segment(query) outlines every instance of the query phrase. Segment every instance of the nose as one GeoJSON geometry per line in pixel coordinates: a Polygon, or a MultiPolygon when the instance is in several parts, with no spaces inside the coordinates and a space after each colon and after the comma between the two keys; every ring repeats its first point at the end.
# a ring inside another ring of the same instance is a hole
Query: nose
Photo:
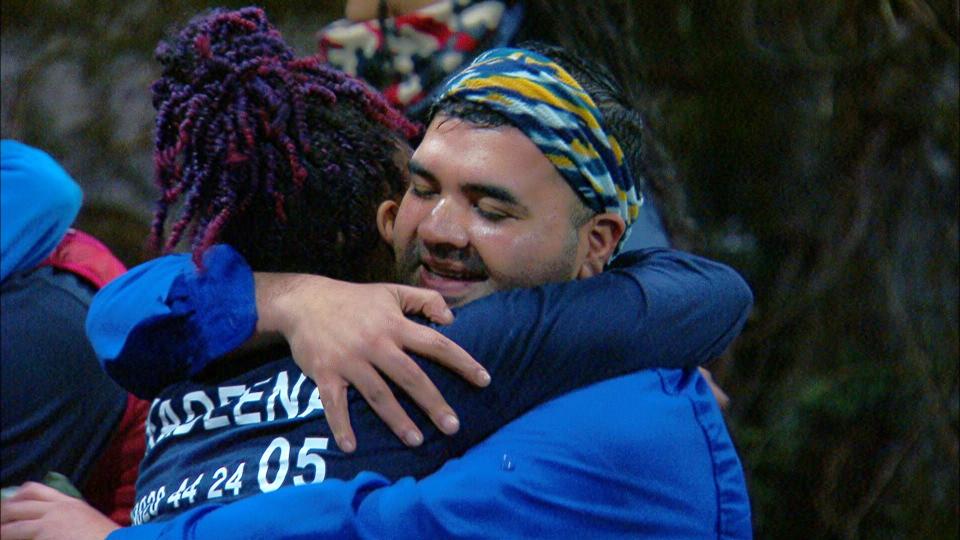
{"type": "Polygon", "coordinates": [[[418,228],[418,235],[423,242],[431,247],[446,247],[458,249],[465,249],[469,243],[469,236],[463,221],[463,215],[456,207],[455,202],[443,197],[432,209],[428,216],[421,222],[418,228]]]}

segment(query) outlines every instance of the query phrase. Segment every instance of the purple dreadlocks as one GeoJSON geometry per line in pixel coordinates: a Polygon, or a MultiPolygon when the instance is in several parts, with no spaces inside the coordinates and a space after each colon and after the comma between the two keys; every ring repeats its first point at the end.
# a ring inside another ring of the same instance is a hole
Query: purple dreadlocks
{"type": "Polygon", "coordinates": [[[350,278],[350,261],[359,259],[377,240],[373,216],[378,202],[403,190],[401,172],[393,159],[400,140],[414,138],[418,129],[362,83],[321,63],[314,57],[297,59],[259,7],[235,11],[216,10],[195,18],[173,38],[160,43],[155,53],[164,71],[152,87],[157,116],[154,160],[156,181],[162,191],[152,228],[151,246],[169,252],[185,237],[191,238],[194,260],[199,263],[202,253],[214,242],[228,242],[246,257],[255,270],[309,271],[350,278]],[[165,224],[173,205],[182,206],[164,241],[165,224]]]}

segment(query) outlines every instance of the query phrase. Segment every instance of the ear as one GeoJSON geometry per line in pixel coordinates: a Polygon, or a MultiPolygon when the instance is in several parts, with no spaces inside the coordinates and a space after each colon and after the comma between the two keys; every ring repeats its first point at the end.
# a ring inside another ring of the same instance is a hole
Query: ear
{"type": "Polygon", "coordinates": [[[576,278],[581,279],[594,276],[602,272],[607,262],[612,256],[618,244],[626,229],[625,223],[620,215],[615,213],[603,213],[595,216],[585,225],[581,233],[586,238],[586,253],[576,278]]]}
{"type": "Polygon", "coordinates": [[[394,227],[399,206],[396,201],[388,199],[381,203],[377,211],[376,221],[381,237],[388,245],[392,245],[393,239],[394,227]]]}

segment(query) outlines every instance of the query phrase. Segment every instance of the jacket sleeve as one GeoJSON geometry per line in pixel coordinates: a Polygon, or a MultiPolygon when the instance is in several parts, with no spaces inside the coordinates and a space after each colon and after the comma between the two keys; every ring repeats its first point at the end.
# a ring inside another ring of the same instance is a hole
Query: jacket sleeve
{"type": "MultiPolygon", "coordinates": [[[[479,392],[431,361],[416,360],[456,409],[465,429],[450,442],[456,456],[467,448],[468,434],[485,436],[538,404],[580,387],[647,368],[691,368],[717,358],[741,332],[752,304],[752,293],[742,278],[729,267],[692,254],[665,248],[653,248],[622,254],[615,266],[593,278],[526,289],[519,289],[488,296],[456,311],[454,324],[436,328],[461,345],[490,371],[493,384],[479,392]]],[[[412,414],[418,414],[411,406],[406,409],[412,414]]]]}
{"type": "Polygon", "coordinates": [[[216,245],[206,252],[202,269],[196,268],[189,255],[169,255],[138,265],[111,282],[94,296],[86,322],[86,332],[103,367],[119,383],[140,398],[151,398],[167,386],[202,370],[210,361],[239,347],[253,334],[256,324],[256,313],[253,274],[246,262],[228,245],[216,245]]]}
{"type": "Polygon", "coordinates": [[[43,151],[12,140],[3,140],[0,144],[0,174],[1,182],[0,211],[0,281],[5,280],[12,273],[32,268],[38,264],[53,251],[79,212],[82,200],[82,191],[70,176],[56,161],[43,151]]]}
{"type": "MultiPolygon", "coordinates": [[[[510,522],[500,523],[492,516],[471,522],[453,511],[460,504],[471,507],[481,504],[490,511],[507,510],[511,519],[520,510],[525,521],[539,519],[532,508],[517,509],[517,503],[476,490],[463,490],[464,475],[471,468],[453,463],[453,471],[444,470],[418,482],[408,477],[391,484],[383,477],[366,471],[349,481],[328,480],[321,483],[286,488],[223,505],[209,504],[192,509],[167,522],[153,523],[116,530],[107,540],[198,540],[232,538],[236,540],[270,538],[364,539],[383,538],[403,539],[440,538],[478,534],[482,537],[510,537],[510,522]]],[[[548,511],[543,513],[556,520],[556,512],[548,511]]],[[[565,512],[567,518],[577,517],[565,512]]]]}

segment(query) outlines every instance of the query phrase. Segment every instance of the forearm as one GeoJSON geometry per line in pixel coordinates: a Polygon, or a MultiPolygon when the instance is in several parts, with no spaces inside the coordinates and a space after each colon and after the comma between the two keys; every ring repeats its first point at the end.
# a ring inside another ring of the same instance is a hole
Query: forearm
{"type": "Polygon", "coordinates": [[[613,269],[595,278],[531,289],[519,289],[488,297],[460,309],[453,324],[436,329],[462,346],[489,369],[493,383],[479,391],[436,364],[417,358],[419,364],[461,418],[461,429],[456,436],[448,439],[426,424],[408,398],[401,398],[407,411],[423,429],[427,446],[439,437],[449,455],[459,455],[520,414],[552,398],[599,381],[651,367],[693,367],[718,356],[741,330],[752,299],[748,287],[733,269],[693,255],[671,250],[650,250],[634,256],[626,267],[613,269]]]}
{"type": "MultiPolygon", "coordinates": [[[[619,375],[651,367],[693,367],[720,355],[742,328],[753,298],[741,276],[727,266],[686,253],[665,249],[654,249],[625,255],[620,266],[591,279],[492,295],[463,308],[452,325],[437,329],[456,341],[488,368],[494,382],[482,397],[511,418],[529,408],[561,393],[619,375]]],[[[435,380],[446,375],[425,363],[421,364],[435,380]]]]}
{"type": "MultiPolygon", "coordinates": [[[[635,323],[636,334],[632,339],[629,333],[620,339],[637,340],[619,344],[622,350],[631,350],[648,355],[648,367],[681,368],[696,367],[719,356],[741,332],[753,304],[753,295],[748,285],[736,271],[726,265],[682,251],[656,248],[623,254],[607,273],[627,277],[635,282],[638,296],[636,306],[640,311],[635,323]]],[[[625,319],[623,329],[630,328],[625,319]]]]}

